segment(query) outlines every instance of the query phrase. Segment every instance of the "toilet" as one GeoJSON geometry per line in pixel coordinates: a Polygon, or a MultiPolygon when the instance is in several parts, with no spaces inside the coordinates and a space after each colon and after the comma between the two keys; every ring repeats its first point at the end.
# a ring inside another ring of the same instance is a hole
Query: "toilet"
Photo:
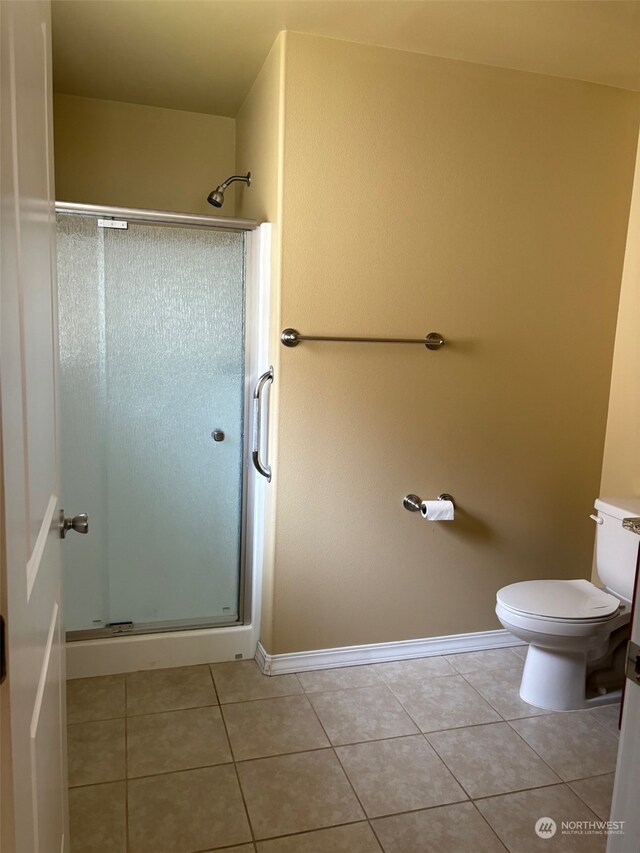
{"type": "Polygon", "coordinates": [[[623,518],[640,516],[640,498],[600,498],[595,501],[596,514],[590,516],[596,523],[596,568],[605,589],[599,588],[587,580],[533,580],[511,584],[500,589],[497,594],[496,614],[504,627],[529,645],[519,696],[533,706],[551,710],[576,710],[612,703],[620,697],[622,684],[639,541],[638,536],[622,527],[623,518]]]}

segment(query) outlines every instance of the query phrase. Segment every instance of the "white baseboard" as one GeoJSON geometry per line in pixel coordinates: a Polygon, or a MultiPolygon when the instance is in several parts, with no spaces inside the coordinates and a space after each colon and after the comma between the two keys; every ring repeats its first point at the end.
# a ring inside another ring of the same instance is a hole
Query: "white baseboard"
{"type": "Polygon", "coordinates": [[[526,645],[508,631],[502,629],[488,631],[395,642],[345,647],[287,654],[269,655],[258,641],[255,658],[262,672],[267,675],[272,675],[401,660],[439,655],[526,645]]]}

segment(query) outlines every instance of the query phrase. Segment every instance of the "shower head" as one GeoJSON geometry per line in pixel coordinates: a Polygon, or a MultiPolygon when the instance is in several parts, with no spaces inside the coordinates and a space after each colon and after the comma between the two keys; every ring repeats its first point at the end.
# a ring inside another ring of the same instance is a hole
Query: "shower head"
{"type": "Polygon", "coordinates": [[[245,182],[249,187],[251,184],[251,174],[249,171],[246,176],[232,176],[225,181],[209,194],[207,201],[213,206],[217,208],[222,207],[224,200],[224,193],[228,185],[236,181],[240,181],[245,182]]]}
{"type": "Polygon", "coordinates": [[[224,196],[223,191],[219,188],[210,193],[207,199],[208,202],[215,207],[220,208],[224,201],[224,196]]]}

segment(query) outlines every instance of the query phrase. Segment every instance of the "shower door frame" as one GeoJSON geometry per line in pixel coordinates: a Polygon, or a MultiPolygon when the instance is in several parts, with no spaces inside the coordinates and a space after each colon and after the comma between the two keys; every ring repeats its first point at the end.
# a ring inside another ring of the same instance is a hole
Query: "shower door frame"
{"type": "MultiPolygon", "coordinates": [[[[128,637],[140,640],[151,635],[201,635],[210,631],[225,632],[250,626],[257,642],[260,588],[257,575],[256,555],[261,553],[263,532],[256,516],[256,509],[260,503],[261,478],[257,478],[251,462],[252,413],[252,391],[257,376],[264,368],[268,327],[268,284],[268,262],[264,256],[270,241],[269,225],[259,226],[255,220],[232,217],[222,217],[143,209],[55,201],[55,214],[86,216],[102,219],[124,220],[141,224],[241,232],[245,233],[244,252],[244,386],[242,472],[242,491],[238,593],[238,619],[221,621],[201,619],[190,622],[170,621],[151,623],[123,631],[104,627],[66,632],[68,653],[87,644],[95,650],[98,643],[122,643],[128,637]]],[[[247,653],[235,652],[234,657],[245,657],[247,653]]],[[[86,666],[80,663],[83,673],[86,666]]]]}

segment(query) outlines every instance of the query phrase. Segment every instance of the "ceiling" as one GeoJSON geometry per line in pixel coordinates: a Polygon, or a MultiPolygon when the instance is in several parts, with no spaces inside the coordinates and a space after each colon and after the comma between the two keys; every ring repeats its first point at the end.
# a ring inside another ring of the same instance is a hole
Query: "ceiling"
{"type": "Polygon", "coordinates": [[[575,79],[640,91],[640,0],[414,0],[53,0],[54,87],[57,92],[235,117],[278,32],[285,29],[368,44],[575,79]]]}

